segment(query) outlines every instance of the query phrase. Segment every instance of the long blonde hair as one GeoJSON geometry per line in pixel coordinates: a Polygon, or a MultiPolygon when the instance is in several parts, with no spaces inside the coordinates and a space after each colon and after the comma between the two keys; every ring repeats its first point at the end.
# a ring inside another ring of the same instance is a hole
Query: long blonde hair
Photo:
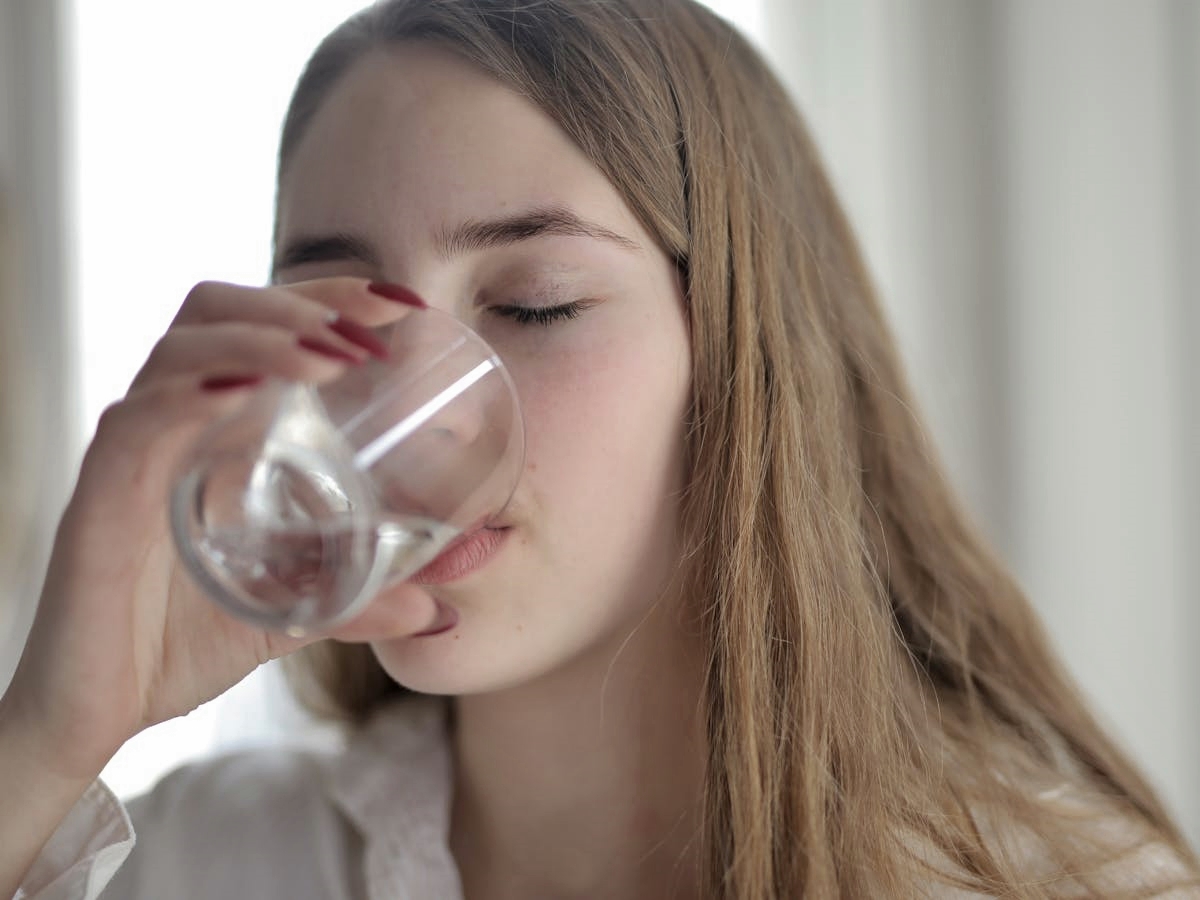
{"type": "MultiPolygon", "coordinates": [[[[691,0],[391,0],[366,10],[336,29],[316,51],[298,85],[282,131],[280,173],[333,83],[367,51],[407,41],[434,41],[468,58],[545,109],[605,174],[685,277],[694,361],[689,438],[689,479],[682,516],[687,543],[685,596],[697,598],[709,655],[706,688],[708,739],[704,895],[733,898],[925,896],[936,882],[1007,896],[1050,897],[1077,891],[1139,897],[1142,886],[1109,878],[1105,864],[1154,842],[1175,853],[1178,881],[1196,861],[1145,780],[1096,723],[1055,657],[1027,600],[969,523],[930,450],[853,236],[797,112],[761,58],[726,23],[691,0]],[[1127,825],[1117,839],[1096,822],[1113,817],[1127,825]],[[1078,803],[1062,801],[1061,784],[1071,785],[1078,803]]],[[[307,660],[328,710],[358,720],[398,691],[364,648],[318,645],[307,660]]]]}

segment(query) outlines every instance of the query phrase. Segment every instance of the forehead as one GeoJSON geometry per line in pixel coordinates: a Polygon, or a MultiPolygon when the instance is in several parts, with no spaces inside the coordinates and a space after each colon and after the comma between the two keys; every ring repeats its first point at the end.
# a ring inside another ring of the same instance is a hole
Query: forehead
{"type": "Polygon", "coordinates": [[[294,151],[280,184],[280,233],[313,230],[343,229],[410,241],[427,238],[418,232],[464,219],[509,214],[532,205],[560,205],[585,209],[590,217],[642,238],[641,228],[613,187],[554,121],[538,107],[469,62],[446,50],[423,44],[405,44],[386,51],[374,51],[356,63],[330,91],[294,151]]]}

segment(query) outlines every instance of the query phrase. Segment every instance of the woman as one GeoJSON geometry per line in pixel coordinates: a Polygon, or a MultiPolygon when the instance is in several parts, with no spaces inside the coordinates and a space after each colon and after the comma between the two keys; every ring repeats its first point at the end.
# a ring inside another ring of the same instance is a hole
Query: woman
{"type": "Polygon", "coordinates": [[[316,52],[297,88],[281,138],[274,287],[197,286],[123,401],[105,414],[59,534],[38,620],[13,686],[0,707],[1,883],[37,896],[116,897],[704,897],[1197,896],[1196,860],[1143,779],[1096,725],[1052,654],[1028,603],[966,522],[928,451],[852,237],[795,112],[754,52],[722,22],[689,0],[405,0],[380,4],[335,31],[316,52]],[[451,578],[386,590],[364,615],[298,656],[314,701],[353,724],[341,757],[241,755],[175,774],[130,809],[140,844],[95,775],[128,736],[219,693],[263,660],[300,650],[300,643],[232,622],[200,597],[177,568],[162,520],[171,467],[205,423],[243,402],[263,376],[330,380],[371,351],[369,327],[387,322],[407,295],[397,281],[477,327],[513,370],[527,419],[527,467],[497,534],[451,578]]]}

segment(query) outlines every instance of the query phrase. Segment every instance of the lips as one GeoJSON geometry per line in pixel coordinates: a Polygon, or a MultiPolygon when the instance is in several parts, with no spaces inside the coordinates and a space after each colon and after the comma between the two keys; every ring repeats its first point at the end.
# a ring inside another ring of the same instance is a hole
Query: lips
{"type": "Polygon", "coordinates": [[[497,553],[507,538],[510,529],[506,527],[480,527],[461,536],[450,544],[435,558],[410,578],[412,583],[426,585],[440,585],[460,579],[482,567],[497,553]]]}

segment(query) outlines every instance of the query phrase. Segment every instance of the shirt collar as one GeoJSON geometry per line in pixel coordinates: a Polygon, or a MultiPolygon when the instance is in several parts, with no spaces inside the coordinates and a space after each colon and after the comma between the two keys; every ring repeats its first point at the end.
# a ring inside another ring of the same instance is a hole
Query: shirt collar
{"type": "Polygon", "coordinates": [[[378,711],[361,731],[351,737],[346,748],[333,765],[328,787],[332,800],[360,832],[365,842],[368,892],[372,898],[436,896],[450,898],[462,896],[457,870],[449,848],[450,807],[452,796],[452,764],[448,732],[448,703],[442,698],[410,695],[378,711]]]}

